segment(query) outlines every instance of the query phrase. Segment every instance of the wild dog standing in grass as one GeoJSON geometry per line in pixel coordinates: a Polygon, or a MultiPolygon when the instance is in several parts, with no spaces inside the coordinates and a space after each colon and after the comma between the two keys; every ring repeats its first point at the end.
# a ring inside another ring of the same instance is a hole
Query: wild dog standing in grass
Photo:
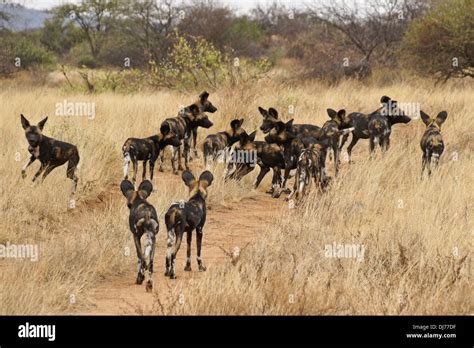
{"type": "Polygon", "coordinates": [[[313,179],[317,188],[321,189],[324,178],[324,174],[322,170],[321,159],[321,150],[322,148],[320,144],[309,144],[309,146],[301,151],[297,163],[297,165],[294,186],[292,191],[286,200],[290,200],[295,195],[296,200],[297,199],[301,198],[304,194],[307,188],[309,188],[311,179],[313,179]]]}
{"type": "MultiPolygon", "coordinates": [[[[310,144],[319,144],[321,147],[319,153],[321,157],[320,162],[322,172],[326,175],[325,162],[327,151],[331,144],[330,142],[331,138],[324,135],[324,131],[319,132],[319,137],[307,136],[304,134],[295,134],[292,127],[293,119],[286,123],[279,121],[268,134],[265,138],[266,142],[280,145],[283,149],[283,157],[285,162],[284,166],[285,170],[282,185],[279,193],[272,195],[276,198],[279,197],[281,193],[286,191],[286,184],[291,170],[296,169],[299,156],[302,150],[310,144]]],[[[347,128],[349,129],[334,130],[335,135],[339,136],[353,130],[352,128],[347,128]]]]}
{"type": "Polygon", "coordinates": [[[45,118],[35,126],[31,126],[29,122],[23,114],[21,114],[21,123],[25,133],[29,145],[28,150],[31,155],[29,160],[22,169],[22,177],[26,178],[26,169],[37,159],[41,162],[41,166],[32,179],[34,183],[43,172],[42,181],[56,168],[68,162],[67,177],[73,181],[72,194],[76,191],[78,180],[76,173],[77,168],[80,158],[77,146],[48,137],[42,134],[43,128],[49,117],[45,118]]]}
{"type": "MultiPolygon", "coordinates": [[[[354,127],[352,134],[352,139],[347,149],[350,164],[352,162],[351,155],[353,148],[360,139],[370,139],[369,123],[370,118],[374,115],[380,115],[383,111],[390,104],[391,98],[384,95],[380,100],[383,105],[372,113],[368,114],[357,112],[351,113],[345,117],[343,127],[354,127]]],[[[410,122],[411,118],[407,116],[397,107],[392,108],[392,112],[388,121],[382,123],[388,123],[391,130],[391,126],[398,123],[406,123],[410,122]]],[[[343,136],[339,149],[341,151],[349,136],[349,133],[343,136]]],[[[392,104],[396,105],[396,101],[392,101],[392,104]]]]}
{"type": "MultiPolygon", "coordinates": [[[[189,159],[190,144],[189,143],[192,132],[199,127],[210,128],[213,124],[208,117],[200,108],[196,103],[184,108],[177,117],[165,119],[162,123],[160,129],[162,133],[169,129],[171,133],[177,136],[179,140],[183,142],[183,153],[185,160],[185,164],[186,170],[190,169],[188,165],[189,159]]],[[[173,146],[173,152],[171,160],[174,175],[177,174],[179,170],[183,170],[181,163],[181,146],[173,146]],[[178,161],[178,168],[176,168],[176,161],[178,161]]],[[[163,172],[164,152],[163,150],[161,157],[161,161],[159,170],[163,172]]]]}
{"type": "Polygon", "coordinates": [[[206,166],[209,159],[215,160],[218,156],[219,152],[227,149],[239,140],[240,136],[244,131],[242,126],[244,119],[235,119],[230,122],[230,129],[214,134],[208,135],[204,141],[203,148],[204,163],[206,166]]]}
{"type": "Polygon", "coordinates": [[[136,284],[141,284],[145,278],[145,271],[147,276],[146,287],[146,292],[151,291],[153,287],[153,282],[152,278],[153,272],[153,261],[155,249],[156,236],[159,229],[158,217],[155,208],[150,204],[146,200],[153,191],[153,187],[151,182],[147,180],[143,181],[136,191],[133,184],[127,180],[123,180],[120,186],[121,190],[127,201],[127,205],[130,210],[129,221],[129,226],[133,236],[138,259],[138,271],[136,280],[136,284]],[[146,238],[144,254],[141,245],[141,239],[144,234],[146,238]]]}
{"type": "MultiPolygon", "coordinates": [[[[278,113],[276,109],[270,108],[267,110],[261,107],[258,107],[259,111],[263,118],[260,130],[265,134],[269,133],[277,124],[280,120],[278,118],[278,113]]],[[[307,124],[293,124],[291,129],[294,134],[305,136],[310,136],[317,137],[321,136],[321,128],[315,125],[307,124]]]]}
{"type": "Polygon", "coordinates": [[[192,231],[196,229],[197,259],[198,266],[200,271],[206,270],[201,257],[201,251],[203,232],[203,228],[206,221],[206,208],[207,188],[212,184],[213,176],[211,172],[205,171],[200,175],[199,180],[196,180],[193,174],[189,171],[182,172],[182,178],[185,184],[189,189],[190,197],[188,202],[174,204],[170,207],[165,216],[165,222],[168,232],[165,276],[169,276],[172,280],[176,278],[175,264],[176,262],[176,256],[179,250],[182,239],[185,232],[187,233],[187,254],[185,271],[191,271],[191,253],[192,231]]]}
{"type": "Polygon", "coordinates": [[[330,147],[334,154],[334,159],[335,175],[337,175],[339,168],[339,157],[340,153],[339,148],[340,130],[344,128],[344,119],[346,112],[344,109],[342,109],[336,112],[335,110],[328,108],[327,112],[331,120],[325,122],[322,129],[324,136],[328,138],[330,143],[330,147]]]}
{"type": "MultiPolygon", "coordinates": [[[[200,94],[198,99],[194,104],[198,106],[201,113],[206,112],[213,113],[217,111],[217,108],[208,100],[209,94],[206,90],[200,94]]],[[[194,154],[197,158],[198,155],[196,147],[197,141],[197,131],[199,126],[197,124],[192,130],[192,146],[194,154]]],[[[186,110],[190,107],[186,108],[185,107],[185,112],[189,112],[191,110],[186,110]]]]}
{"type": "MultiPolygon", "coordinates": [[[[234,146],[233,153],[252,153],[252,152],[256,153],[257,163],[260,167],[260,171],[253,185],[256,190],[265,176],[271,169],[273,170],[272,187],[267,193],[273,194],[277,187],[281,186],[281,169],[284,169],[284,159],[282,153],[281,147],[275,144],[269,144],[263,141],[255,141],[256,131],[253,131],[250,135],[245,132],[242,133],[240,137],[239,143],[234,146]]],[[[226,179],[230,179],[239,180],[252,171],[255,167],[255,163],[238,161],[237,163],[230,162],[226,175],[226,179]]]]}
{"type": "Polygon", "coordinates": [[[124,179],[128,179],[128,173],[129,163],[132,162],[134,171],[133,180],[135,184],[138,170],[138,161],[143,161],[143,166],[142,181],[145,180],[146,174],[146,165],[149,160],[150,180],[153,180],[154,170],[155,163],[161,151],[168,145],[176,147],[182,145],[176,134],[170,132],[170,129],[168,125],[164,125],[161,129],[159,134],[142,139],[138,138],[128,138],[122,147],[122,150],[124,158],[124,179]]]}
{"type": "Polygon", "coordinates": [[[440,157],[444,150],[444,144],[441,133],[441,126],[445,121],[448,115],[446,111],[442,111],[434,119],[422,111],[420,113],[423,123],[427,126],[421,140],[420,145],[423,152],[422,159],[422,176],[426,167],[428,168],[428,175],[431,175],[431,162],[433,161],[434,168],[438,165],[440,157]]]}

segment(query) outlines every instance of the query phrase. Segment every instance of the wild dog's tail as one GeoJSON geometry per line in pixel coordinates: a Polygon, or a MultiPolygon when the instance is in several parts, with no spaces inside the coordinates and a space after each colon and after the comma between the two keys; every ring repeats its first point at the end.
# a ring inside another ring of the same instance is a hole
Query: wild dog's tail
{"type": "Polygon", "coordinates": [[[354,127],[348,127],[350,128],[346,128],[338,130],[338,134],[339,136],[347,134],[351,132],[356,128],[354,127]]]}

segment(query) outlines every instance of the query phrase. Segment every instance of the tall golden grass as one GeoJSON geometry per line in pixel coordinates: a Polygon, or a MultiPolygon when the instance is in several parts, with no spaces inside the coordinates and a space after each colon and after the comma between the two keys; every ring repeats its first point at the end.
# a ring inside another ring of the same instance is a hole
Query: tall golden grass
{"type": "MultiPolygon", "coordinates": [[[[198,133],[200,142],[209,133],[225,129],[232,118],[245,118],[244,127],[249,132],[258,128],[261,119],[256,106],[277,107],[282,118],[321,125],[327,119],[326,108],[344,108],[348,111],[373,111],[383,93],[402,101],[419,102],[424,111],[433,115],[442,110],[448,110],[448,118],[442,130],[446,146],[440,169],[428,180],[420,180],[421,156],[418,142],[425,128],[419,120],[394,127],[390,152],[369,160],[366,140],[356,146],[354,166],[345,165],[331,190],[326,195],[310,194],[304,203],[281,214],[252,245],[244,251],[238,263],[214,267],[187,288],[185,305],[169,305],[161,311],[168,314],[462,314],[472,312],[470,297],[472,286],[470,275],[472,240],[473,163],[472,158],[472,140],[473,118],[467,109],[474,89],[468,82],[451,83],[438,87],[420,79],[379,87],[350,81],[334,86],[313,82],[290,85],[268,79],[252,86],[211,92],[210,100],[220,109],[211,118],[215,127],[198,133]],[[365,255],[362,261],[324,257],[324,246],[333,242],[365,245],[365,255]]],[[[107,94],[93,95],[71,94],[55,88],[40,87],[19,89],[10,83],[0,90],[0,143],[1,151],[0,220],[0,243],[40,244],[40,259],[36,262],[8,259],[0,260],[0,314],[44,314],[67,313],[86,303],[88,293],[102,279],[111,274],[124,274],[130,260],[124,256],[125,247],[133,250],[127,222],[128,210],[117,189],[122,173],[121,145],[128,136],[145,137],[157,132],[162,119],[176,115],[181,105],[189,105],[196,96],[164,91],[125,95],[107,94]],[[21,179],[20,170],[27,158],[27,145],[20,123],[20,112],[35,124],[46,115],[50,115],[44,134],[78,145],[81,157],[79,173],[80,180],[74,209],[69,209],[71,181],[65,178],[65,167],[58,168],[40,185],[31,185],[31,179],[39,164],[29,167],[27,180],[21,179]],[[55,105],[65,100],[72,102],[95,102],[96,118],[55,116],[55,105]]],[[[251,184],[256,172],[239,183],[223,183],[221,163],[213,168],[216,180],[210,189],[209,204],[227,204],[252,195],[251,184]]],[[[154,183],[157,191],[149,198],[161,215],[173,201],[186,198],[187,193],[179,178],[156,171],[154,183]],[[170,180],[177,185],[159,185],[165,174],[170,180]]],[[[204,168],[199,161],[191,164],[196,173],[204,168]]],[[[157,243],[164,243],[163,222],[157,243]]],[[[260,189],[265,190],[270,182],[267,177],[260,189]]]]}

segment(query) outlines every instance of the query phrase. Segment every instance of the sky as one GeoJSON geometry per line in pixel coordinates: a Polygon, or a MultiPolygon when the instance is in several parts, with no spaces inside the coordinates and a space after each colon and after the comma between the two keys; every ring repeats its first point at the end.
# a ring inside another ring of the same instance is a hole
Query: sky
{"type": "MultiPolygon", "coordinates": [[[[0,4],[3,3],[17,3],[22,5],[26,7],[43,10],[48,9],[66,3],[77,3],[81,0],[0,0],[0,4]]],[[[228,5],[232,8],[236,9],[240,12],[246,12],[253,8],[258,4],[264,5],[273,2],[273,0],[219,0],[220,3],[228,5]]],[[[303,7],[305,3],[312,2],[320,2],[317,0],[278,0],[278,2],[290,8],[294,8],[303,7]]]]}

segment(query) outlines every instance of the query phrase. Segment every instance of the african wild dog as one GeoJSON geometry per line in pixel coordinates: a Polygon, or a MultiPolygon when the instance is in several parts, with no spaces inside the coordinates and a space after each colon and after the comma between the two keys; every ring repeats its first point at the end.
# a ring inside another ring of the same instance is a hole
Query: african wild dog
{"type": "Polygon", "coordinates": [[[153,275],[153,262],[155,247],[156,236],[159,229],[158,216],[154,207],[146,201],[154,189],[151,182],[147,180],[143,181],[136,191],[133,184],[127,180],[123,180],[120,186],[121,190],[127,201],[127,205],[130,210],[129,221],[129,226],[133,236],[138,259],[138,271],[136,280],[136,284],[141,284],[145,278],[145,271],[147,271],[146,292],[151,291],[153,286],[152,273],[153,275]],[[144,234],[146,238],[144,254],[141,245],[141,238],[144,234]]]}
{"type": "MultiPolygon", "coordinates": [[[[217,108],[208,100],[209,94],[206,90],[200,94],[200,95],[198,99],[194,104],[198,106],[200,111],[202,112],[206,112],[213,113],[217,111],[217,108]]],[[[196,148],[197,140],[197,132],[198,126],[195,126],[192,130],[192,146],[194,154],[197,158],[197,152],[196,148]]],[[[189,112],[188,107],[184,109],[184,112],[189,112]]]]}
{"type": "Polygon", "coordinates": [[[33,183],[43,172],[42,181],[56,168],[68,162],[67,177],[73,181],[72,194],[76,191],[78,180],[76,173],[77,167],[80,159],[78,150],[76,146],[71,144],[47,137],[41,133],[48,118],[47,116],[35,126],[31,126],[29,122],[23,114],[21,114],[21,123],[24,130],[29,145],[28,150],[31,155],[29,160],[22,169],[22,177],[26,178],[26,170],[37,158],[41,164],[39,169],[33,177],[33,183]]]}
{"type": "MultiPolygon", "coordinates": [[[[259,129],[265,134],[269,133],[276,125],[279,122],[277,109],[271,108],[267,110],[261,107],[258,107],[259,111],[262,115],[263,119],[262,123],[259,129]]],[[[307,136],[312,136],[317,138],[322,135],[320,127],[314,125],[308,124],[293,124],[292,127],[292,132],[298,135],[307,136]]]]}
{"type": "MultiPolygon", "coordinates": [[[[322,172],[326,175],[325,162],[327,151],[330,145],[330,138],[323,135],[325,134],[321,131],[319,137],[307,136],[303,134],[295,134],[292,127],[293,119],[286,123],[279,121],[268,134],[265,138],[265,141],[269,143],[274,143],[282,146],[284,161],[285,162],[284,166],[285,170],[283,180],[280,191],[280,193],[272,195],[275,197],[279,197],[281,193],[286,191],[286,183],[289,177],[290,171],[297,168],[297,161],[302,150],[310,144],[318,144],[321,146],[320,155],[320,163],[322,172]]],[[[352,131],[352,127],[345,129],[334,131],[334,132],[339,135],[352,131]]]]}
{"type": "MultiPolygon", "coordinates": [[[[383,113],[387,116],[388,123],[391,130],[391,126],[398,123],[406,123],[410,122],[411,118],[405,115],[396,105],[396,101],[391,101],[390,97],[384,96],[381,99],[382,106],[370,114],[366,114],[358,112],[351,113],[345,117],[343,127],[354,127],[352,134],[352,139],[347,149],[350,164],[352,161],[351,155],[353,147],[355,146],[359,139],[370,139],[369,127],[368,124],[371,116],[383,113]],[[390,114],[387,113],[390,109],[390,114]]],[[[339,149],[341,151],[349,136],[349,133],[343,136],[339,149]]]]}
{"type": "Polygon", "coordinates": [[[204,163],[206,166],[209,159],[215,160],[220,152],[227,149],[239,140],[240,136],[244,131],[241,127],[245,119],[235,119],[230,122],[230,129],[214,134],[208,135],[204,141],[203,146],[203,151],[204,163]]]}
{"type": "MultiPolygon", "coordinates": [[[[168,129],[169,129],[171,133],[177,136],[180,141],[183,140],[183,155],[185,159],[185,166],[188,171],[189,154],[190,148],[189,140],[192,132],[199,127],[210,128],[213,124],[208,117],[200,108],[197,104],[192,104],[183,110],[177,117],[165,119],[162,123],[160,129],[162,133],[168,129]]],[[[174,146],[171,161],[174,174],[178,174],[178,170],[183,170],[181,163],[181,146],[174,146]],[[178,168],[176,168],[176,159],[178,162],[178,168]]],[[[162,151],[160,167],[159,170],[163,172],[164,151],[162,151]]]]}
{"type": "Polygon", "coordinates": [[[422,159],[422,175],[423,175],[425,168],[428,167],[428,174],[431,175],[431,162],[432,160],[435,167],[439,164],[439,159],[444,150],[444,144],[441,133],[441,126],[445,121],[448,115],[446,111],[440,112],[434,119],[422,111],[419,111],[423,122],[426,126],[426,129],[422,137],[420,144],[421,148],[423,152],[422,159]]]}
{"type": "Polygon", "coordinates": [[[322,148],[320,144],[311,144],[302,150],[297,161],[297,165],[294,186],[292,191],[286,200],[291,200],[294,194],[296,199],[303,195],[310,184],[310,180],[313,179],[317,188],[322,188],[325,176],[322,170],[321,160],[322,160],[320,152],[322,148]]]}
{"type": "MultiPolygon", "coordinates": [[[[281,185],[281,169],[284,169],[284,159],[282,153],[281,147],[275,144],[269,144],[264,141],[255,141],[256,131],[253,131],[250,135],[245,132],[241,134],[239,142],[234,147],[233,152],[236,153],[242,152],[247,153],[255,152],[257,159],[256,163],[260,166],[260,171],[253,185],[254,189],[258,188],[258,187],[265,176],[272,168],[273,174],[271,189],[266,193],[274,194],[276,188],[281,185]]],[[[229,167],[226,175],[226,179],[230,179],[239,180],[252,171],[255,167],[255,163],[238,161],[237,163],[229,163],[229,167]],[[230,167],[234,167],[232,171],[230,167]]]]}
{"type": "Polygon", "coordinates": [[[340,160],[339,159],[340,151],[339,150],[340,130],[344,128],[344,119],[346,112],[344,109],[342,109],[336,112],[335,110],[328,108],[327,112],[331,120],[325,122],[322,128],[323,136],[329,139],[330,147],[334,153],[334,157],[335,175],[339,174],[338,173],[339,165],[340,160]]]}
{"type": "Polygon", "coordinates": [[[201,249],[203,233],[203,228],[206,221],[206,206],[207,188],[212,184],[213,176],[211,172],[205,171],[202,173],[197,181],[192,173],[186,170],[182,174],[182,178],[185,184],[189,189],[189,201],[182,203],[175,203],[170,207],[165,215],[165,222],[168,232],[165,276],[169,276],[172,280],[176,278],[175,264],[176,262],[176,256],[179,250],[182,239],[185,232],[187,233],[187,254],[185,271],[191,271],[191,251],[192,233],[194,229],[196,230],[197,260],[199,271],[205,271],[206,269],[201,258],[201,249]]]}
{"type": "Polygon", "coordinates": [[[142,180],[145,180],[146,174],[146,165],[149,160],[150,180],[153,180],[154,168],[155,163],[160,153],[167,145],[176,146],[180,146],[181,142],[175,134],[170,132],[169,126],[164,125],[159,133],[144,139],[136,138],[128,138],[122,147],[122,150],[124,158],[124,179],[128,179],[128,173],[129,163],[132,161],[134,173],[132,182],[135,184],[138,170],[138,161],[143,161],[143,167],[142,180]]]}

